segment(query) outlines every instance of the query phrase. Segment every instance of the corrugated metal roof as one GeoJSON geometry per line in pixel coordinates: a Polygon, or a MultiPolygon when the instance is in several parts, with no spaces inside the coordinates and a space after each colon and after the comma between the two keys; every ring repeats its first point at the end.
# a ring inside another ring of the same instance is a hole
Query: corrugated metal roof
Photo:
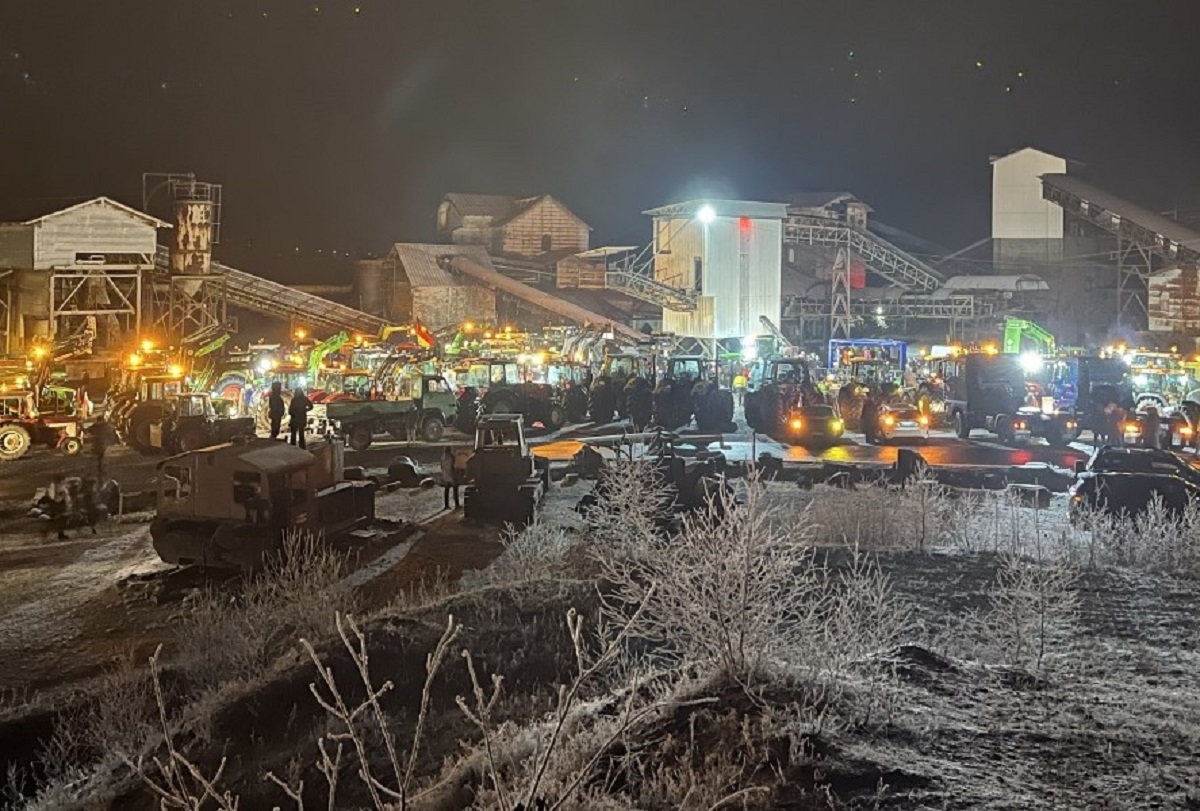
{"type": "Polygon", "coordinates": [[[171,228],[171,224],[119,202],[106,197],[97,197],[41,216],[27,221],[23,224],[33,225],[48,219],[64,215],[82,208],[94,205],[103,205],[113,208],[158,228],[171,228]]]}
{"type": "Polygon", "coordinates": [[[794,193],[785,195],[784,199],[789,207],[804,208],[822,208],[842,202],[851,201],[862,203],[870,211],[874,210],[851,192],[842,192],[816,192],[794,193]]]}
{"type": "Polygon", "coordinates": [[[1030,274],[1015,274],[1011,275],[972,275],[956,276],[946,280],[942,288],[948,291],[969,290],[1016,292],[1048,290],[1049,286],[1043,279],[1038,276],[1030,274]]]}
{"type": "Polygon", "coordinates": [[[490,270],[495,270],[487,251],[480,245],[455,245],[412,243],[396,243],[393,247],[390,258],[399,263],[413,288],[461,286],[472,283],[440,267],[439,260],[448,257],[463,256],[490,270]]]}
{"type": "Polygon", "coordinates": [[[268,474],[284,472],[304,468],[312,464],[314,457],[310,452],[283,442],[274,441],[267,443],[256,443],[247,451],[238,455],[239,459],[246,464],[268,474]]]}
{"type": "Polygon", "coordinates": [[[1076,177],[1062,174],[1048,174],[1040,176],[1044,184],[1080,198],[1103,209],[1175,242],[1193,249],[1200,249],[1200,234],[1175,221],[1104,191],[1076,177]]]}
{"type": "Polygon", "coordinates": [[[699,199],[670,204],[642,212],[649,216],[694,217],[704,206],[710,206],[717,217],[747,217],[761,219],[784,219],[787,215],[787,207],[786,203],[710,199],[699,199]]]}

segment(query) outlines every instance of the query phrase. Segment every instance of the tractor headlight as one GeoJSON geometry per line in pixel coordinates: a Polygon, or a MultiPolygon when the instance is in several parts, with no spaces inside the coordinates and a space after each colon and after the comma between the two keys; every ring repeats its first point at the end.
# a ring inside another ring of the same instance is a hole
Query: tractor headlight
{"type": "Polygon", "coordinates": [[[803,423],[801,419],[797,417],[791,419],[789,425],[792,431],[800,431],[803,427],[803,423]]]}
{"type": "Polygon", "coordinates": [[[835,419],[831,421],[831,426],[834,431],[840,433],[843,429],[844,425],[842,419],[835,419]]]}

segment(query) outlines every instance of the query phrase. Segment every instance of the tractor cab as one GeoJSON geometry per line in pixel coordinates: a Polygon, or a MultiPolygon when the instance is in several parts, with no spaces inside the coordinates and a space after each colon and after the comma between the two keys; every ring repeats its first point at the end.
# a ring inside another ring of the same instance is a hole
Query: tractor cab
{"type": "Polygon", "coordinates": [[[518,414],[488,414],[480,417],[476,425],[474,452],[468,463],[468,473],[471,483],[466,490],[465,515],[468,519],[486,521],[497,520],[522,526],[532,520],[534,512],[548,486],[548,468],[539,468],[525,438],[522,417],[518,414]]]}

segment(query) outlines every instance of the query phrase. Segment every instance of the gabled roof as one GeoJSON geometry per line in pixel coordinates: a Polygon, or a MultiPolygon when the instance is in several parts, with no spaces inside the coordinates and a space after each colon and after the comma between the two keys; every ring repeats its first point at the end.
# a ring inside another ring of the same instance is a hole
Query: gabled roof
{"type": "Polygon", "coordinates": [[[804,208],[822,208],[841,203],[850,201],[862,203],[870,211],[874,210],[851,192],[842,192],[810,192],[789,194],[784,196],[784,200],[789,207],[804,208]]]}
{"type": "Polygon", "coordinates": [[[58,210],[27,221],[23,224],[34,225],[56,217],[70,213],[86,207],[98,205],[110,207],[127,215],[142,221],[157,228],[171,228],[171,224],[107,197],[103,196],[81,202],[63,209],[58,210]]]}
{"type": "Polygon", "coordinates": [[[999,161],[1026,152],[1032,152],[1061,160],[1068,161],[1072,166],[1079,167],[1085,166],[1083,164],[1068,158],[1050,153],[1032,146],[1025,146],[1002,154],[989,156],[989,163],[994,164],[999,161]]]}
{"type": "Polygon", "coordinates": [[[498,220],[509,216],[517,206],[518,198],[510,196],[463,193],[449,193],[445,197],[462,216],[487,216],[498,220]]]}
{"type": "Polygon", "coordinates": [[[745,217],[763,219],[784,219],[787,215],[787,206],[783,203],[711,199],[696,199],[667,205],[644,211],[643,214],[660,217],[687,218],[696,217],[705,206],[711,207],[717,217],[745,217]]]}
{"type": "Polygon", "coordinates": [[[560,206],[570,217],[591,230],[589,225],[570,210],[565,204],[548,194],[522,198],[509,196],[460,193],[449,193],[445,197],[462,216],[484,216],[492,218],[492,226],[499,226],[511,222],[540,202],[550,201],[560,206]]]}
{"type": "Polygon", "coordinates": [[[490,270],[495,270],[487,251],[481,246],[468,244],[454,245],[415,243],[395,243],[389,257],[400,264],[412,287],[437,287],[464,286],[471,283],[451,273],[439,264],[439,260],[448,257],[463,256],[490,270]]]}

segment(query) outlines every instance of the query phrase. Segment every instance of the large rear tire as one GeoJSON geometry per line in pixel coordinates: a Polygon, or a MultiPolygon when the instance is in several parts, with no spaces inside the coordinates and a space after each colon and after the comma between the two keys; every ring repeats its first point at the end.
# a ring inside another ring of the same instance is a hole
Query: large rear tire
{"type": "Polygon", "coordinates": [[[419,433],[423,441],[431,443],[437,442],[441,440],[444,434],[444,424],[442,418],[436,415],[431,415],[426,416],[422,422],[419,433]]]}
{"type": "Polygon", "coordinates": [[[348,436],[348,443],[353,450],[358,451],[364,451],[369,448],[373,440],[373,431],[371,427],[367,425],[359,425],[350,430],[348,436]]]}
{"type": "Polygon", "coordinates": [[[600,381],[592,390],[589,404],[591,420],[597,424],[605,424],[613,421],[616,405],[612,384],[606,381],[600,381]]]}
{"type": "Polygon", "coordinates": [[[22,426],[14,424],[10,424],[0,427],[0,460],[11,461],[21,458],[28,452],[31,446],[31,437],[29,431],[22,426]]]}
{"type": "Polygon", "coordinates": [[[954,414],[954,427],[956,435],[961,439],[966,440],[970,438],[971,430],[965,416],[964,412],[957,410],[954,414]]]}
{"type": "Polygon", "coordinates": [[[548,410],[546,423],[546,427],[551,430],[557,430],[563,427],[566,421],[566,416],[562,407],[556,404],[552,404],[548,410]]]}

